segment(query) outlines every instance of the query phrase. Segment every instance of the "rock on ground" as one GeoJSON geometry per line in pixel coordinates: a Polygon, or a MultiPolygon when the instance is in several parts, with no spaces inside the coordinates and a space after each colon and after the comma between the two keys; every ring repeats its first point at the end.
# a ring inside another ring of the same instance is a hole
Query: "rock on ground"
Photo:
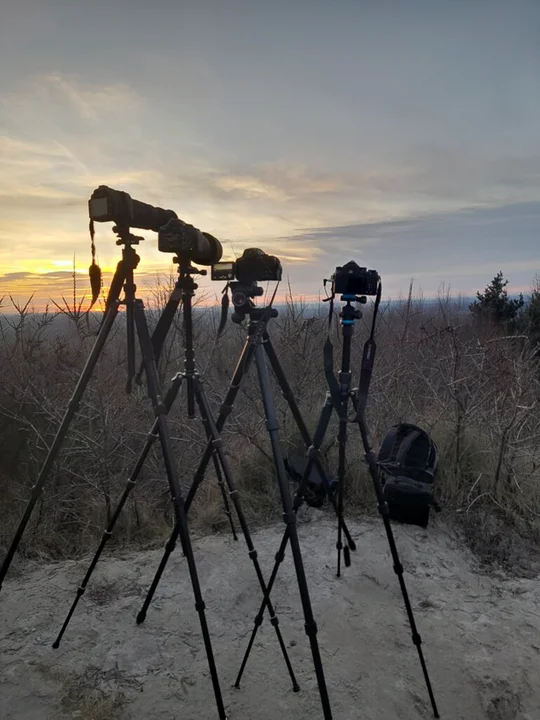
{"type": "MultiPolygon", "coordinates": [[[[201,720],[218,718],[186,561],[178,547],[172,556],[143,626],[134,621],[161,555],[161,550],[106,556],[98,566],[58,650],[51,647],[87,566],[89,560],[28,567],[20,575],[6,580],[0,596],[0,717],[6,720],[82,719],[201,720]]],[[[540,717],[540,585],[538,579],[513,579],[501,573],[495,576],[483,574],[457,534],[441,524],[426,531],[411,527],[394,527],[395,535],[441,718],[448,720],[536,720],[540,717]]],[[[336,577],[335,525],[323,519],[298,526],[334,720],[417,720],[433,716],[381,522],[349,522],[358,547],[341,578],[336,577]]],[[[243,539],[236,542],[225,536],[209,536],[193,541],[223,696],[230,720],[314,719],[323,717],[290,551],[282,566],[272,595],[280,626],[301,690],[294,694],[272,625],[266,619],[257,636],[240,689],[232,688],[261,602],[261,591],[243,539]]],[[[252,533],[266,579],[283,532],[282,525],[252,533]]]]}

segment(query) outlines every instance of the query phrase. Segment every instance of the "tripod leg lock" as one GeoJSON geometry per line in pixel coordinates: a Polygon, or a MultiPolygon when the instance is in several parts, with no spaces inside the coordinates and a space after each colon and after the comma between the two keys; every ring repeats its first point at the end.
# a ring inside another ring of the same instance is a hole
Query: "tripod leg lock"
{"type": "Polygon", "coordinates": [[[421,637],[419,633],[415,631],[412,635],[412,639],[415,646],[420,647],[422,643],[421,637]]]}
{"type": "Polygon", "coordinates": [[[233,409],[233,405],[230,405],[223,403],[220,408],[220,413],[219,411],[220,416],[223,418],[223,422],[229,416],[233,409]]]}
{"type": "Polygon", "coordinates": [[[229,496],[233,502],[237,500],[239,497],[239,492],[237,488],[233,488],[235,489],[229,491],[229,496]]]}
{"type": "Polygon", "coordinates": [[[315,460],[318,458],[319,452],[317,448],[312,444],[313,445],[310,445],[306,452],[306,456],[308,460],[312,459],[315,460]]]}
{"type": "Polygon", "coordinates": [[[258,555],[258,554],[257,550],[253,549],[254,550],[250,550],[248,554],[251,560],[255,561],[257,559],[258,555]]]}
{"type": "Polygon", "coordinates": [[[290,512],[284,512],[283,514],[283,518],[284,522],[287,526],[294,525],[296,522],[296,515],[292,509],[290,512]]]}
{"type": "Polygon", "coordinates": [[[172,535],[166,544],[165,549],[168,554],[169,552],[169,554],[173,552],[176,546],[176,539],[172,535]]]}
{"type": "Polygon", "coordinates": [[[285,555],[285,551],[284,550],[282,551],[278,551],[275,556],[275,562],[278,564],[282,563],[284,559],[285,555]]]}
{"type": "Polygon", "coordinates": [[[166,415],[168,411],[167,410],[165,403],[160,399],[156,404],[154,410],[154,415],[157,417],[161,415],[166,415]]]}
{"type": "Polygon", "coordinates": [[[307,636],[311,638],[316,636],[318,632],[317,624],[313,619],[310,623],[306,622],[304,628],[305,626],[305,631],[307,636]]]}
{"type": "Polygon", "coordinates": [[[261,626],[263,621],[263,613],[258,613],[256,617],[255,616],[254,624],[257,628],[261,626]]]}
{"type": "Polygon", "coordinates": [[[196,602],[195,605],[196,611],[199,613],[204,612],[206,608],[206,606],[205,602],[201,600],[200,602],[196,602]]]}
{"type": "Polygon", "coordinates": [[[397,563],[395,563],[393,567],[395,573],[399,576],[403,575],[404,570],[403,565],[399,562],[397,563]]]}
{"type": "Polygon", "coordinates": [[[343,543],[341,541],[337,541],[336,544],[336,548],[339,552],[340,551],[343,549],[343,543]]]}

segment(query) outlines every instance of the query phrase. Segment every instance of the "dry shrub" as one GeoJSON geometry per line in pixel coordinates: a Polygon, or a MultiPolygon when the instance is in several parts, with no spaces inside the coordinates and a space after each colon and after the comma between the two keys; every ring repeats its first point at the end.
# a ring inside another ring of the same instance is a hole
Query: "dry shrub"
{"type": "MultiPolygon", "coordinates": [[[[534,536],[540,496],[537,472],[540,461],[539,373],[536,359],[526,336],[505,336],[491,326],[473,326],[466,302],[443,293],[435,304],[411,296],[405,301],[383,305],[376,333],[377,353],[368,406],[368,419],[375,449],[391,425],[401,421],[415,422],[433,434],[440,448],[439,495],[447,516],[462,519],[477,550],[484,544],[489,552],[502,527],[534,536]]],[[[125,334],[121,315],[90,383],[20,548],[24,556],[61,558],[87,552],[108,523],[154,419],[143,384],[129,396],[125,393],[125,334]]],[[[0,547],[8,545],[94,340],[99,317],[33,312],[28,304],[1,318],[0,436],[3,450],[0,459],[0,547]]],[[[254,366],[242,385],[221,436],[248,521],[267,522],[281,518],[280,498],[274,478],[270,445],[254,366]]],[[[308,306],[291,298],[269,326],[273,345],[310,431],[314,431],[327,392],[321,351],[328,332],[326,305],[308,306]]],[[[148,457],[110,543],[143,545],[164,539],[170,531],[173,515],[158,442],[148,457]]],[[[219,319],[216,307],[195,309],[196,359],[212,409],[216,416],[245,340],[245,328],[230,323],[218,344],[214,338],[219,319]]],[[[186,420],[186,396],[182,393],[168,416],[184,497],[207,442],[199,419],[186,420]]],[[[216,532],[228,529],[222,495],[211,464],[189,514],[195,530],[216,532]]],[[[349,426],[347,490],[350,504],[358,509],[375,511],[375,500],[357,428],[349,426]]],[[[160,361],[159,372],[165,387],[183,364],[184,332],[180,316],[171,330],[160,361]]],[[[300,436],[276,381],[271,380],[284,453],[301,446],[300,436]]],[[[357,382],[363,343],[369,331],[372,311],[367,307],[353,337],[353,382],[357,382]]],[[[334,417],[322,449],[332,473],[337,468],[337,423],[334,417]]],[[[331,329],[336,370],[340,361],[340,330],[336,321],[331,329]]],[[[165,286],[148,313],[153,325],[167,295],[165,286]]]]}

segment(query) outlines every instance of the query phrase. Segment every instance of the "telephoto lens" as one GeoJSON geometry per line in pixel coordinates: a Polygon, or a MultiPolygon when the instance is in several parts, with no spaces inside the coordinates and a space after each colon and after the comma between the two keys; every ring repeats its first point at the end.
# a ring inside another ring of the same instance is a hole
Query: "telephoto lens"
{"type": "Polygon", "coordinates": [[[89,199],[89,217],[96,222],[113,222],[122,227],[129,227],[158,232],[160,228],[172,219],[178,217],[174,211],[153,206],[134,199],[126,192],[115,190],[103,185],[96,188],[89,199]]]}
{"type": "Polygon", "coordinates": [[[222,256],[222,245],[215,237],[208,233],[199,230],[193,226],[177,218],[173,218],[165,225],[158,230],[158,249],[162,252],[176,253],[180,256],[188,257],[190,261],[203,265],[213,265],[219,262],[222,256]]]}

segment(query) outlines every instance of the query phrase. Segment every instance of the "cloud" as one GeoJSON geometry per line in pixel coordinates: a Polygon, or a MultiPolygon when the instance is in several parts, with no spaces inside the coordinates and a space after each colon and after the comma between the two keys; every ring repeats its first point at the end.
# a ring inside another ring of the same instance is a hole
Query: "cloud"
{"type": "MultiPolygon", "coordinates": [[[[222,151],[217,152],[196,133],[185,131],[180,100],[172,95],[159,107],[127,83],[91,83],[71,73],[46,72],[21,84],[18,90],[0,98],[2,117],[0,148],[4,172],[0,173],[0,263],[14,271],[49,269],[57,259],[89,258],[87,200],[94,187],[102,183],[129,192],[136,199],[174,209],[180,217],[216,235],[224,244],[224,257],[238,256],[246,246],[257,246],[280,257],[300,292],[309,292],[314,277],[327,276],[334,266],[352,257],[365,264],[375,265],[397,284],[412,275],[431,281],[483,272],[487,262],[516,268],[537,262],[535,227],[539,219],[536,201],[540,191],[540,148],[532,145],[527,153],[514,147],[430,145],[417,141],[421,134],[386,154],[352,137],[326,136],[326,152],[301,156],[290,137],[283,136],[281,154],[249,153],[239,141],[228,146],[228,138],[219,136],[222,151]]],[[[119,256],[109,225],[100,226],[97,232],[98,252],[104,268],[113,268],[119,256]]],[[[141,272],[166,265],[167,261],[157,252],[154,234],[143,233],[141,272]]]]}
{"type": "Polygon", "coordinates": [[[51,73],[39,79],[40,87],[53,96],[59,95],[61,103],[64,99],[79,115],[82,120],[94,123],[120,106],[125,113],[137,111],[139,104],[139,98],[132,88],[125,84],[82,84],[77,76],[68,76],[57,73],[51,73]]]}
{"type": "Polygon", "coordinates": [[[295,243],[305,243],[306,247],[316,246],[322,250],[329,263],[339,262],[350,256],[359,262],[376,268],[395,286],[412,277],[425,279],[431,291],[440,282],[446,281],[464,285],[471,290],[470,281],[465,279],[488,277],[501,269],[508,273],[513,272],[520,283],[526,282],[540,266],[540,250],[537,237],[540,224],[540,202],[524,202],[502,205],[469,207],[450,212],[435,212],[378,222],[362,223],[308,229],[291,237],[295,243]]]}
{"type": "Polygon", "coordinates": [[[120,115],[127,117],[140,109],[141,100],[135,91],[128,84],[105,84],[89,83],[74,75],[53,72],[33,76],[26,81],[18,91],[4,94],[0,102],[7,118],[12,118],[16,115],[26,117],[33,107],[40,106],[45,109],[48,116],[57,115],[60,111],[74,115],[81,121],[92,126],[120,115]]]}

